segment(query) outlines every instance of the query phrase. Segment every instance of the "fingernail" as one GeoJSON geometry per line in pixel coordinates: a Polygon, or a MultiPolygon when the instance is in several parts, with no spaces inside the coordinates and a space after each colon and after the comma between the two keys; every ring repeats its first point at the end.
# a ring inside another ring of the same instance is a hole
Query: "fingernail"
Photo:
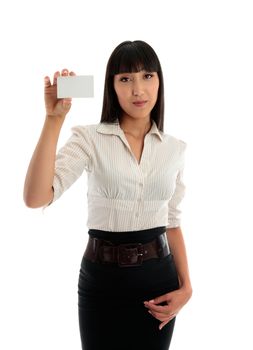
{"type": "Polygon", "coordinates": [[[149,302],[154,303],[154,300],[150,300],[149,302]]]}

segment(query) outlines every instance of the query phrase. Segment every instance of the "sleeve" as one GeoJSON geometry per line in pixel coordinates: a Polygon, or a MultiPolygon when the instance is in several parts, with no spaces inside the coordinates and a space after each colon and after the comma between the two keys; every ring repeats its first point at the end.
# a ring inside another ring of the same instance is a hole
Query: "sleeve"
{"type": "Polygon", "coordinates": [[[90,137],[87,126],[76,126],[71,129],[72,134],[66,143],[58,152],[56,156],[55,165],[55,171],[53,183],[54,196],[52,201],[43,208],[45,208],[50,205],[60,197],[76,180],[80,177],[84,170],[91,172],[92,170],[92,151],[91,146],[90,137]]]}
{"type": "Polygon", "coordinates": [[[174,192],[168,204],[168,223],[165,228],[168,228],[179,227],[181,222],[181,206],[180,206],[185,194],[185,186],[184,182],[183,177],[185,158],[185,151],[187,144],[183,141],[180,140],[181,145],[181,149],[179,163],[179,168],[177,174],[175,188],[174,192]]]}

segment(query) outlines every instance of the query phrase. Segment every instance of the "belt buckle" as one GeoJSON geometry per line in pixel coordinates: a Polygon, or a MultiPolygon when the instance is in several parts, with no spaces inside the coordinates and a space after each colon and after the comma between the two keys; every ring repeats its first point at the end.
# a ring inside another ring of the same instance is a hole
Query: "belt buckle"
{"type": "Polygon", "coordinates": [[[121,267],[126,267],[139,266],[142,264],[143,260],[143,245],[140,243],[131,243],[129,244],[122,244],[118,245],[118,265],[121,267]]]}

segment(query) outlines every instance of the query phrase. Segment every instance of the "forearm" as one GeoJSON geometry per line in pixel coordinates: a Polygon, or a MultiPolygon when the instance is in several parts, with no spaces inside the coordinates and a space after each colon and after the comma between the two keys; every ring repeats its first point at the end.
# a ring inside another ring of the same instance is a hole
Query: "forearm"
{"type": "Polygon", "coordinates": [[[52,187],[54,175],[56,149],[61,127],[63,122],[62,118],[57,119],[46,116],[43,128],[38,142],[30,162],[27,172],[24,187],[24,200],[27,206],[33,208],[41,207],[51,201],[53,196],[53,191],[52,187]]]}
{"type": "Polygon", "coordinates": [[[179,278],[180,286],[185,288],[191,292],[192,289],[190,280],[188,264],[186,250],[184,241],[182,231],[180,227],[175,227],[177,228],[168,228],[166,231],[167,236],[170,249],[171,253],[174,257],[174,259],[176,266],[179,278]]]}

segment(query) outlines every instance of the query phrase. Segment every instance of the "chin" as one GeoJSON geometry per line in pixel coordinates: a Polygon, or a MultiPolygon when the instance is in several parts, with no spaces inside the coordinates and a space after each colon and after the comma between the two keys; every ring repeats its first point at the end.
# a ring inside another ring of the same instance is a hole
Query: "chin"
{"type": "Polygon", "coordinates": [[[144,119],[149,117],[150,115],[151,117],[151,111],[143,111],[145,110],[138,112],[135,111],[135,113],[129,113],[129,115],[136,119],[144,119]]]}

